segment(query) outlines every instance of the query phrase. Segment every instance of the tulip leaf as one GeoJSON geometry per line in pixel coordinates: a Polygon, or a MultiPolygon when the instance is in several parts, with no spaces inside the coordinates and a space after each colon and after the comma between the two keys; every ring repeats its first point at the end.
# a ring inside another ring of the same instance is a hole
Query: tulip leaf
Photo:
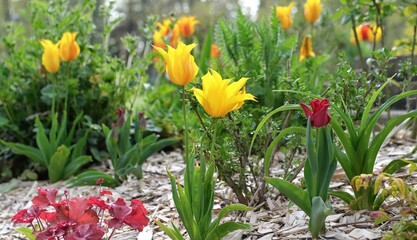
{"type": "Polygon", "coordinates": [[[351,208],[356,209],[356,207],[354,207],[356,203],[355,198],[354,196],[347,192],[341,191],[329,191],[329,195],[334,196],[342,200],[348,204],[351,208]]]}
{"type": "Polygon", "coordinates": [[[286,196],[295,204],[303,210],[306,214],[310,216],[311,210],[311,206],[310,199],[307,192],[303,190],[296,185],[282,179],[276,178],[265,177],[265,181],[273,186],[286,196]]]}
{"type": "Polygon", "coordinates": [[[255,130],[251,142],[248,156],[250,156],[253,145],[257,136],[264,125],[268,120],[270,118],[275,114],[283,111],[292,110],[298,110],[302,108],[297,104],[289,104],[278,108],[269,113],[263,118],[262,119],[255,130]]]}
{"type": "Polygon", "coordinates": [[[331,214],[333,213],[333,209],[329,206],[325,204],[321,197],[317,196],[316,196],[312,198],[312,208],[311,206],[312,211],[310,216],[309,225],[309,229],[313,237],[313,239],[318,239],[318,235],[323,229],[325,222],[326,217],[331,214]]]}
{"type": "Polygon", "coordinates": [[[276,147],[280,140],[288,134],[293,133],[303,133],[306,131],[305,128],[301,127],[290,127],[283,129],[274,139],[269,145],[265,154],[264,167],[264,175],[267,176],[269,175],[270,164],[273,156],[272,155],[276,147]]]}
{"type": "Polygon", "coordinates": [[[214,229],[207,235],[205,239],[208,240],[219,240],[223,239],[226,235],[234,231],[239,230],[250,230],[250,225],[239,222],[226,222],[222,224],[221,224],[214,229]]]}
{"type": "Polygon", "coordinates": [[[49,166],[50,160],[53,154],[53,150],[50,142],[49,142],[44,130],[43,126],[38,117],[36,117],[35,122],[35,123],[37,127],[36,139],[37,145],[45,161],[47,166],[49,166]]]}

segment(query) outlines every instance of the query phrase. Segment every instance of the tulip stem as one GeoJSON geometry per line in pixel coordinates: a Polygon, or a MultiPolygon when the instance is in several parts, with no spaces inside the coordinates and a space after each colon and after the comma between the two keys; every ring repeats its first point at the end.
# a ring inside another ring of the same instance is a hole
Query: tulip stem
{"type": "Polygon", "coordinates": [[[51,81],[52,85],[52,115],[53,117],[55,113],[56,97],[56,89],[57,75],[55,74],[51,81]]]}
{"type": "Polygon", "coordinates": [[[188,140],[188,135],[187,120],[186,116],[185,101],[185,86],[183,86],[182,89],[182,107],[184,122],[184,141],[185,161],[187,165],[188,163],[189,157],[188,140]]]}

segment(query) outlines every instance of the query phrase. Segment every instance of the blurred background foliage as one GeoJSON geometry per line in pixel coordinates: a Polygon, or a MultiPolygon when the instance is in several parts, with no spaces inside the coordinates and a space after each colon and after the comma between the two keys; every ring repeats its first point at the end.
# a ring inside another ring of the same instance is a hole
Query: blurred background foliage
{"type": "MultiPolygon", "coordinates": [[[[212,25],[216,24],[219,19],[228,19],[236,17],[239,8],[254,21],[269,17],[272,8],[276,5],[287,5],[291,2],[300,2],[288,0],[233,0],[229,1],[217,0],[159,0],[155,1],[147,0],[119,0],[115,2],[115,7],[111,13],[112,19],[122,17],[121,21],[112,32],[110,41],[111,53],[122,57],[125,53],[120,39],[127,34],[135,35],[140,33],[140,29],[144,27],[149,17],[153,15],[165,18],[170,16],[195,15],[200,22],[197,28],[196,35],[197,39],[203,40],[212,25]]],[[[335,19],[334,15],[341,6],[340,1],[328,0],[323,0],[323,11],[319,26],[321,39],[327,40],[315,42],[315,48],[320,52],[332,55],[344,49],[352,59],[356,55],[354,46],[349,43],[350,35],[350,25],[344,25],[346,19],[335,19]]],[[[5,35],[5,23],[10,21],[21,22],[25,27],[27,36],[33,34],[30,30],[30,20],[24,10],[28,8],[29,0],[2,0],[0,7],[0,35],[5,35]]],[[[388,16],[385,22],[385,41],[384,46],[389,49],[402,43],[398,36],[403,36],[404,40],[412,36],[412,25],[405,25],[398,11],[388,16]]],[[[107,5],[112,1],[108,0],[96,0],[93,18],[95,28],[92,37],[95,42],[100,42],[105,23],[100,13],[100,6],[107,5]]],[[[288,34],[294,33],[301,35],[309,32],[309,23],[304,20],[302,3],[298,3],[294,10],[294,23],[288,34]]],[[[68,0],[64,2],[70,2],[69,7],[83,1],[81,0],[68,0]]],[[[5,47],[1,44],[0,50],[5,47]]],[[[400,50],[405,54],[406,50],[400,50]]],[[[333,64],[326,67],[334,67],[333,64]]]]}

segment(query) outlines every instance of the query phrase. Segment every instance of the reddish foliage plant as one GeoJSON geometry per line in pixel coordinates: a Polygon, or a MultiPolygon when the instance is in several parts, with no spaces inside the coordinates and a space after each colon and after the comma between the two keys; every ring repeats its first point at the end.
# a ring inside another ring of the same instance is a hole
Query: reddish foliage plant
{"type": "Polygon", "coordinates": [[[32,206],[26,209],[20,211],[11,219],[15,223],[27,223],[31,224],[36,239],[43,240],[67,239],[70,240],[101,240],[108,230],[112,231],[106,239],[110,239],[116,229],[120,228],[125,224],[141,232],[145,226],[149,224],[149,220],[146,215],[147,211],[144,207],[141,201],[133,199],[129,207],[123,198],[119,198],[115,201],[108,199],[103,199],[105,195],[112,195],[112,192],[108,190],[101,191],[99,196],[94,196],[87,198],[82,197],[69,199],[66,194],[66,198],[58,202],[56,201],[57,189],[50,189],[38,188],[38,195],[32,199],[32,206]]]}

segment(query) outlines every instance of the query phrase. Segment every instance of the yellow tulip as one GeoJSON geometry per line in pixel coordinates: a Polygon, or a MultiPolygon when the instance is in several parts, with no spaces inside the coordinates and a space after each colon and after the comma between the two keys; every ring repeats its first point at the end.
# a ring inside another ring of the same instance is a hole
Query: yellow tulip
{"type": "Polygon", "coordinates": [[[311,23],[313,23],[317,21],[320,16],[322,8],[320,0],[307,0],[307,1],[304,5],[304,15],[307,21],[311,23]]]}
{"type": "Polygon", "coordinates": [[[230,84],[231,79],[224,79],[215,71],[213,70],[202,77],[202,89],[192,88],[194,94],[198,101],[203,107],[206,112],[211,116],[215,118],[222,117],[226,115],[230,112],[239,109],[243,104],[245,100],[250,100],[257,101],[253,95],[246,93],[244,86],[248,78],[242,78],[238,81],[230,84]]]}
{"type": "Polygon", "coordinates": [[[59,46],[60,56],[63,61],[70,61],[75,60],[78,56],[80,52],[80,49],[78,44],[75,40],[77,33],[75,32],[69,33],[71,32],[65,32],[59,42],[59,46]]]}
{"type": "Polygon", "coordinates": [[[159,32],[162,36],[163,37],[167,36],[170,33],[171,29],[171,25],[172,21],[170,19],[166,19],[161,23],[159,22],[155,24],[159,27],[159,32]]]}
{"type": "Polygon", "coordinates": [[[182,37],[190,37],[195,31],[195,25],[200,23],[199,22],[199,21],[195,19],[195,16],[183,16],[177,21],[177,25],[179,26],[180,33],[182,37]]]}
{"type": "Polygon", "coordinates": [[[164,48],[165,44],[164,39],[160,31],[154,31],[153,38],[153,45],[161,48],[164,48]]]}
{"type": "Polygon", "coordinates": [[[191,53],[191,51],[196,45],[195,43],[188,45],[184,45],[186,44],[180,42],[176,49],[168,45],[168,50],[166,51],[159,47],[153,46],[163,57],[166,63],[166,71],[168,75],[170,80],[174,83],[178,85],[183,86],[187,84],[196,76],[198,72],[198,68],[195,62],[194,58],[191,53]]]}
{"type": "Polygon", "coordinates": [[[43,39],[40,42],[44,49],[44,51],[42,57],[42,64],[48,72],[52,73],[56,73],[59,69],[60,65],[59,51],[58,46],[57,44],[53,44],[52,41],[43,39]]]}
{"type": "Polygon", "coordinates": [[[312,47],[312,41],[310,36],[305,36],[307,37],[304,37],[301,48],[300,49],[300,56],[299,61],[301,61],[308,57],[315,57],[315,54],[312,47]]]}
{"type": "Polygon", "coordinates": [[[291,15],[291,11],[292,9],[295,5],[294,1],[293,3],[291,3],[287,6],[276,6],[275,10],[276,14],[277,17],[279,18],[281,26],[284,30],[287,30],[292,25],[293,21],[291,15]]]}

